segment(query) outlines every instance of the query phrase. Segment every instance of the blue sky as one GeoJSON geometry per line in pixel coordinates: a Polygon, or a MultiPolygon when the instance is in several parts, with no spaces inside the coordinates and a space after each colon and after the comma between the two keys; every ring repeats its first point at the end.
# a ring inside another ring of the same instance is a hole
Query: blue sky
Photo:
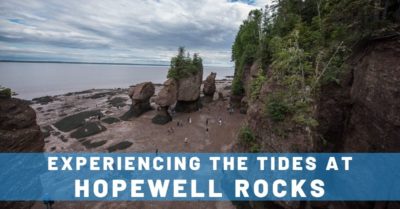
{"type": "Polygon", "coordinates": [[[184,46],[191,52],[199,52],[206,65],[230,65],[230,54],[231,46],[240,24],[246,18],[249,11],[256,8],[262,8],[269,0],[232,1],[224,0],[146,0],[68,0],[64,1],[48,0],[0,0],[0,59],[25,60],[37,60],[99,62],[145,63],[168,64],[171,56],[176,54],[178,46],[184,46]]]}

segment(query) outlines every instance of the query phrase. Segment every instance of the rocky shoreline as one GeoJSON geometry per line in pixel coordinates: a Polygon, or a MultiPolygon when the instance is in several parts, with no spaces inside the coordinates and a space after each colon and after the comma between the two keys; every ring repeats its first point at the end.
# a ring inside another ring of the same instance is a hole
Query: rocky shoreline
{"type": "MultiPolygon", "coordinates": [[[[44,151],[49,152],[104,151],[112,152],[115,151],[138,151],[140,152],[153,150],[156,145],[143,145],[142,147],[132,146],[134,142],[125,135],[138,135],[137,132],[143,132],[144,137],[150,137],[162,140],[163,135],[166,131],[159,136],[159,134],[150,134],[151,131],[143,130],[136,130],[133,126],[140,124],[144,126],[151,123],[151,118],[156,116],[158,106],[155,102],[158,94],[164,86],[160,84],[155,84],[154,95],[149,99],[150,107],[150,111],[137,118],[126,118],[122,117],[131,109],[131,99],[129,95],[129,89],[93,89],[77,92],[73,92],[55,96],[48,96],[32,99],[31,107],[36,111],[37,118],[37,122],[41,129],[45,138],[45,142],[44,151]]],[[[231,79],[215,80],[216,90],[213,99],[216,103],[219,97],[229,98],[230,91],[231,79]]],[[[154,125],[156,129],[167,129],[167,127],[154,125]]],[[[181,113],[177,116],[185,117],[186,113],[181,113]]],[[[227,106],[227,103],[221,100],[223,106],[227,106]]],[[[203,92],[199,97],[204,98],[203,92]]]]}

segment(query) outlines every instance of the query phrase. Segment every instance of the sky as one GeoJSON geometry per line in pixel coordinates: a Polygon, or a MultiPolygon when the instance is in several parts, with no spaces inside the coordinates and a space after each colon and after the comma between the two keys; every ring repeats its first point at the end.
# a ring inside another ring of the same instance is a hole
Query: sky
{"type": "Polygon", "coordinates": [[[183,46],[191,53],[199,53],[205,65],[226,66],[231,66],[231,47],[240,25],[252,9],[263,8],[269,0],[230,1],[226,0],[64,0],[0,0],[0,60],[57,61],[116,63],[158,64],[169,64],[170,58],[176,54],[179,46],[183,46]]]}

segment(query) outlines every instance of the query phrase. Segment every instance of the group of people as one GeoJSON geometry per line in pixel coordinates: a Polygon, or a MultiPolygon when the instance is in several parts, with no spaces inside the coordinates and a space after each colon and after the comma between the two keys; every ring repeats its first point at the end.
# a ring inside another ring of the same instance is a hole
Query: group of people
{"type": "MultiPolygon", "coordinates": [[[[206,118],[205,125],[205,131],[208,138],[209,136],[209,124],[211,119],[210,118],[206,118]]],[[[182,121],[183,120],[177,120],[176,124],[178,128],[179,127],[183,127],[184,125],[182,121]]],[[[217,122],[219,126],[221,126],[223,125],[223,121],[222,117],[219,116],[217,122]]],[[[229,106],[227,109],[230,115],[232,115],[234,112],[234,110],[232,106],[229,106]]],[[[173,127],[169,127],[167,131],[168,131],[168,134],[172,134],[174,133],[174,129],[173,127]]],[[[187,119],[187,124],[191,124],[192,123],[192,119],[190,115],[187,119]]],[[[189,140],[186,136],[184,139],[184,143],[186,144],[190,141],[189,140]]],[[[173,112],[171,111],[172,114],[176,113],[173,110],[173,112]]]]}

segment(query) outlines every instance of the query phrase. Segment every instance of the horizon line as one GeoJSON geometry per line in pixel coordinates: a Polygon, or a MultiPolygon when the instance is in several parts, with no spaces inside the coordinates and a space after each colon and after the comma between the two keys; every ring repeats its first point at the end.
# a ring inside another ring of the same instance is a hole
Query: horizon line
{"type": "MultiPolygon", "coordinates": [[[[31,60],[0,60],[0,62],[6,62],[25,63],[51,63],[70,64],[93,64],[112,65],[129,65],[148,66],[171,66],[168,64],[161,64],[153,63],[155,64],[145,63],[124,63],[116,62],[118,63],[108,62],[94,62],[74,61],[51,61],[31,60]]],[[[222,65],[210,65],[206,64],[203,66],[218,67],[232,67],[234,66],[222,65]]]]}

